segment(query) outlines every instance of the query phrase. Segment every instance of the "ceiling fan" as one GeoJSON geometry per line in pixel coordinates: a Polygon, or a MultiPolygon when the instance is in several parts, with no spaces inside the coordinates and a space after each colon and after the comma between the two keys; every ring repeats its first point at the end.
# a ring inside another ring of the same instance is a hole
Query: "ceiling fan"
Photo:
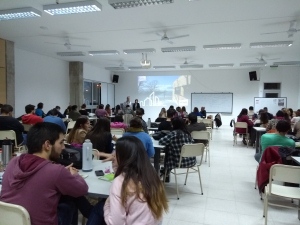
{"type": "Polygon", "coordinates": [[[263,54],[262,56],[261,54],[260,58],[255,58],[258,60],[256,61],[246,61],[249,62],[255,62],[267,64],[267,61],[264,59],[271,60],[276,60],[281,58],[264,58],[263,54]]]}
{"type": "Polygon", "coordinates": [[[272,32],[262,33],[261,34],[261,35],[270,34],[280,33],[284,33],[286,32],[288,34],[288,38],[294,37],[292,36],[299,31],[300,31],[300,29],[296,29],[297,21],[295,20],[291,21],[290,22],[290,26],[288,30],[286,31],[272,32]]]}
{"type": "Polygon", "coordinates": [[[73,46],[76,47],[91,47],[88,45],[79,45],[71,44],[69,38],[67,37],[64,38],[65,42],[66,43],[58,43],[48,42],[44,42],[44,43],[57,45],[61,45],[65,46],[69,51],[73,46]]]}
{"type": "Polygon", "coordinates": [[[189,59],[185,58],[183,63],[174,63],[177,64],[184,65],[188,65],[196,61],[191,60],[187,60],[189,59]]]}
{"type": "Polygon", "coordinates": [[[171,44],[172,44],[174,43],[170,40],[181,38],[188,37],[189,35],[190,34],[176,36],[170,37],[167,35],[167,31],[163,31],[165,32],[162,34],[161,34],[157,32],[155,34],[160,37],[161,37],[161,39],[149,40],[143,42],[148,42],[159,41],[159,40],[167,42],[171,44]]]}

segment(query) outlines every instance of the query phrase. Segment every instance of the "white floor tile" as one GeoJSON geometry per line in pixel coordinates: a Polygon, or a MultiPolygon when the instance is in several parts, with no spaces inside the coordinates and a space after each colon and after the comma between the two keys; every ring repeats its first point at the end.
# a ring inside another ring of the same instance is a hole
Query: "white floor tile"
{"type": "Polygon", "coordinates": [[[243,224],[239,224],[238,215],[238,214],[233,213],[225,212],[210,210],[206,210],[205,213],[205,217],[204,224],[211,225],[241,225],[243,224]]]}

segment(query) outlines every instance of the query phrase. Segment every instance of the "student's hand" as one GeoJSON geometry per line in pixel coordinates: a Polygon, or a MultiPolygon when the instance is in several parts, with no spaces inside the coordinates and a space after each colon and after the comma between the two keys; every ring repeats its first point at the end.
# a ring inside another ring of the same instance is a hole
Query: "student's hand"
{"type": "Polygon", "coordinates": [[[104,154],[106,155],[102,155],[101,157],[105,157],[107,159],[102,160],[103,162],[112,161],[115,159],[115,156],[111,154],[104,154]]]}
{"type": "Polygon", "coordinates": [[[73,162],[72,164],[68,165],[70,166],[64,167],[69,170],[72,175],[74,175],[78,174],[78,170],[75,168],[71,166],[73,166],[73,162]]]}
{"type": "Polygon", "coordinates": [[[114,141],[117,141],[118,139],[114,134],[112,138],[114,141]]]}

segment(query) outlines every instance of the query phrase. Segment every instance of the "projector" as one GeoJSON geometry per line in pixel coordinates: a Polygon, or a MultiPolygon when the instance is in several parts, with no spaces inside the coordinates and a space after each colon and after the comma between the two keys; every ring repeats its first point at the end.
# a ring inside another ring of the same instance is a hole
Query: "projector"
{"type": "Polygon", "coordinates": [[[144,68],[150,68],[151,66],[151,61],[149,60],[141,60],[140,63],[143,69],[144,68]]]}

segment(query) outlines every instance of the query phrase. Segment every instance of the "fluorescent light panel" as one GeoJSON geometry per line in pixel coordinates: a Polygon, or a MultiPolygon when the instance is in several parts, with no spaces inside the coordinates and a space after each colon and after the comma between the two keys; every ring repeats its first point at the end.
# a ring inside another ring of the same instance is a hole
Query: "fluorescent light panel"
{"type": "Polygon", "coordinates": [[[277,66],[280,65],[300,65],[300,61],[288,61],[284,62],[275,62],[272,64],[276,66],[277,64],[277,66]]]}
{"type": "Polygon", "coordinates": [[[257,63],[253,62],[255,63],[240,63],[240,66],[264,66],[267,64],[265,63],[257,63]]]}
{"type": "Polygon", "coordinates": [[[42,13],[38,10],[34,8],[30,7],[24,7],[26,8],[11,9],[5,10],[1,10],[0,13],[0,21],[4,20],[19,19],[37,17],[41,17],[42,13]]]}
{"type": "Polygon", "coordinates": [[[161,48],[161,50],[163,53],[168,52],[176,52],[191,51],[195,51],[196,49],[196,47],[194,46],[185,46],[181,47],[175,47],[161,48]]]}
{"type": "Polygon", "coordinates": [[[119,53],[118,51],[114,50],[107,50],[105,51],[89,51],[88,54],[92,56],[103,55],[118,55],[119,53]]]}
{"type": "Polygon", "coordinates": [[[140,66],[141,67],[128,67],[129,70],[133,70],[142,69],[150,69],[148,67],[144,67],[140,66]]]}
{"type": "Polygon", "coordinates": [[[129,54],[144,53],[154,53],[156,52],[154,48],[148,48],[146,49],[129,49],[123,50],[124,54],[129,54]]]}
{"type": "Polygon", "coordinates": [[[175,1],[173,0],[108,0],[108,3],[115,9],[133,8],[134,7],[145,6],[156,5],[173,3],[175,1]]]}
{"type": "Polygon", "coordinates": [[[240,43],[237,43],[233,44],[226,44],[210,45],[203,45],[203,48],[207,50],[222,50],[235,49],[239,49],[241,48],[241,44],[240,43]]]}
{"type": "Polygon", "coordinates": [[[235,65],[233,64],[209,64],[209,67],[232,67],[235,65]]]}
{"type": "Polygon", "coordinates": [[[250,48],[256,48],[273,47],[288,47],[292,46],[293,42],[291,41],[279,41],[275,42],[262,42],[250,43],[250,48]]]}
{"type": "Polygon", "coordinates": [[[57,52],[57,55],[62,56],[83,56],[86,55],[82,52],[57,52]]]}
{"type": "Polygon", "coordinates": [[[45,5],[43,6],[43,10],[47,13],[51,15],[57,15],[72,14],[81,13],[94,12],[101,11],[102,6],[101,5],[100,3],[94,0],[90,0],[88,1],[83,1],[67,3],[54,4],[50,5],[45,5]]]}
{"type": "Polygon", "coordinates": [[[203,68],[203,65],[199,64],[192,64],[190,65],[180,65],[180,68],[184,68],[182,69],[187,68],[203,68]]]}
{"type": "Polygon", "coordinates": [[[153,66],[154,69],[174,69],[177,67],[175,66],[153,66]]]}
{"type": "Polygon", "coordinates": [[[105,67],[106,70],[123,70],[126,68],[122,67],[105,67]]]}

